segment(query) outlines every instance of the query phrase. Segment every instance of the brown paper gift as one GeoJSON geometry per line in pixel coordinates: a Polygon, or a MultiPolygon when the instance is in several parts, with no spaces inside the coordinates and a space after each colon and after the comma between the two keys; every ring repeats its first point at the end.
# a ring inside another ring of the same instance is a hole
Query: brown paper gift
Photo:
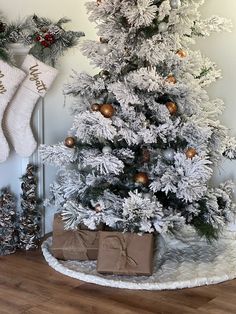
{"type": "Polygon", "coordinates": [[[97,265],[97,271],[100,273],[127,275],[151,275],[153,266],[153,235],[149,234],[140,235],[133,233],[109,232],[99,232],[99,249],[97,265]]]}
{"type": "Polygon", "coordinates": [[[71,230],[64,230],[64,224],[60,214],[55,214],[54,218],[53,229],[52,245],[51,249],[52,253],[56,258],[64,260],[96,260],[98,253],[98,231],[80,230],[75,231],[71,230]]]}

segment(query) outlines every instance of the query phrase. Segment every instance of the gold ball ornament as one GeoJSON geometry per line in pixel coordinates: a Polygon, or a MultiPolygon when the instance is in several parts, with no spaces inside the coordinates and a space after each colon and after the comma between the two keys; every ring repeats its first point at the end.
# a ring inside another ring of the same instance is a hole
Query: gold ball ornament
{"type": "Polygon", "coordinates": [[[69,148],[74,148],[76,144],[76,139],[73,137],[67,137],[64,142],[64,145],[69,148]]]}
{"type": "Polygon", "coordinates": [[[187,149],[185,153],[187,158],[190,158],[191,159],[197,155],[197,152],[195,148],[190,147],[190,148],[187,149]]]}
{"type": "Polygon", "coordinates": [[[114,106],[113,108],[112,104],[104,104],[100,106],[100,111],[102,115],[106,118],[110,118],[114,115],[115,111],[114,106]]]}
{"type": "Polygon", "coordinates": [[[95,103],[91,105],[91,110],[95,112],[100,110],[100,105],[96,103],[95,103]]]}
{"type": "Polygon", "coordinates": [[[168,75],[167,79],[166,77],[166,82],[172,84],[176,84],[177,82],[177,81],[174,75],[168,75]]]}
{"type": "Polygon", "coordinates": [[[167,109],[168,109],[170,114],[173,115],[175,115],[177,113],[178,109],[177,105],[176,104],[176,103],[169,101],[171,102],[167,102],[166,105],[167,109]]]}
{"type": "Polygon", "coordinates": [[[178,49],[176,53],[180,58],[186,58],[187,56],[187,52],[186,51],[182,49],[178,49]]]}
{"type": "Polygon", "coordinates": [[[148,177],[147,173],[143,172],[137,172],[139,173],[135,174],[134,179],[135,183],[138,183],[144,185],[148,185],[149,181],[149,177],[148,177]]]}

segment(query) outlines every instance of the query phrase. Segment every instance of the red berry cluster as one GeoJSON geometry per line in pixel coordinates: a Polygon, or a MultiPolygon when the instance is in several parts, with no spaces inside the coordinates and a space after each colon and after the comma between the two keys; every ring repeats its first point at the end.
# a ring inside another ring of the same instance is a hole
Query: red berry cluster
{"type": "Polygon", "coordinates": [[[54,35],[49,32],[46,33],[42,35],[40,34],[36,34],[35,41],[39,42],[42,46],[47,47],[51,46],[55,41],[55,39],[54,35]]]}

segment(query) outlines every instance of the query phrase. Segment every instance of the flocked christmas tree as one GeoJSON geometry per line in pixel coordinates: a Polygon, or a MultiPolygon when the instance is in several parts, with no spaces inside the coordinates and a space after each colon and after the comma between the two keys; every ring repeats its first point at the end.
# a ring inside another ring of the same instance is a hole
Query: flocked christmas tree
{"type": "Polygon", "coordinates": [[[74,96],[75,101],[73,107],[74,123],[64,144],[40,147],[43,160],[60,168],[57,179],[51,186],[51,202],[61,209],[67,228],[76,228],[81,222],[93,230],[100,221],[117,230],[137,232],[163,232],[186,225],[191,225],[208,238],[215,238],[230,218],[235,209],[232,199],[232,182],[226,182],[217,187],[212,186],[210,182],[214,169],[224,156],[231,159],[236,157],[236,140],[229,136],[226,128],[220,124],[218,119],[224,107],[222,100],[218,99],[211,100],[204,88],[219,78],[221,74],[216,65],[198,51],[193,51],[189,48],[198,36],[207,37],[213,32],[231,29],[230,21],[214,16],[208,19],[201,19],[199,9],[204,0],[99,0],[87,3],[91,21],[97,21],[100,41],[85,41],[82,47],[83,53],[91,60],[92,64],[102,69],[97,75],[93,76],[83,73],[74,73],[70,84],[65,87],[65,94],[74,96]]]}

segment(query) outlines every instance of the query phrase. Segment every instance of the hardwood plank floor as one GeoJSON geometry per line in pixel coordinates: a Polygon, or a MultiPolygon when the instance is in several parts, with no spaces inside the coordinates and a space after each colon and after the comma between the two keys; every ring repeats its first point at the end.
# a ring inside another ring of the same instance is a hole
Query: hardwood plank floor
{"type": "Polygon", "coordinates": [[[97,314],[149,314],[153,313],[160,314],[179,314],[190,313],[209,314],[236,313],[236,280],[213,286],[171,291],[138,291],[115,289],[84,283],[58,273],[49,267],[44,260],[40,251],[26,253],[20,252],[13,255],[4,257],[0,257],[0,314],[82,314],[86,313],[97,314]]]}

